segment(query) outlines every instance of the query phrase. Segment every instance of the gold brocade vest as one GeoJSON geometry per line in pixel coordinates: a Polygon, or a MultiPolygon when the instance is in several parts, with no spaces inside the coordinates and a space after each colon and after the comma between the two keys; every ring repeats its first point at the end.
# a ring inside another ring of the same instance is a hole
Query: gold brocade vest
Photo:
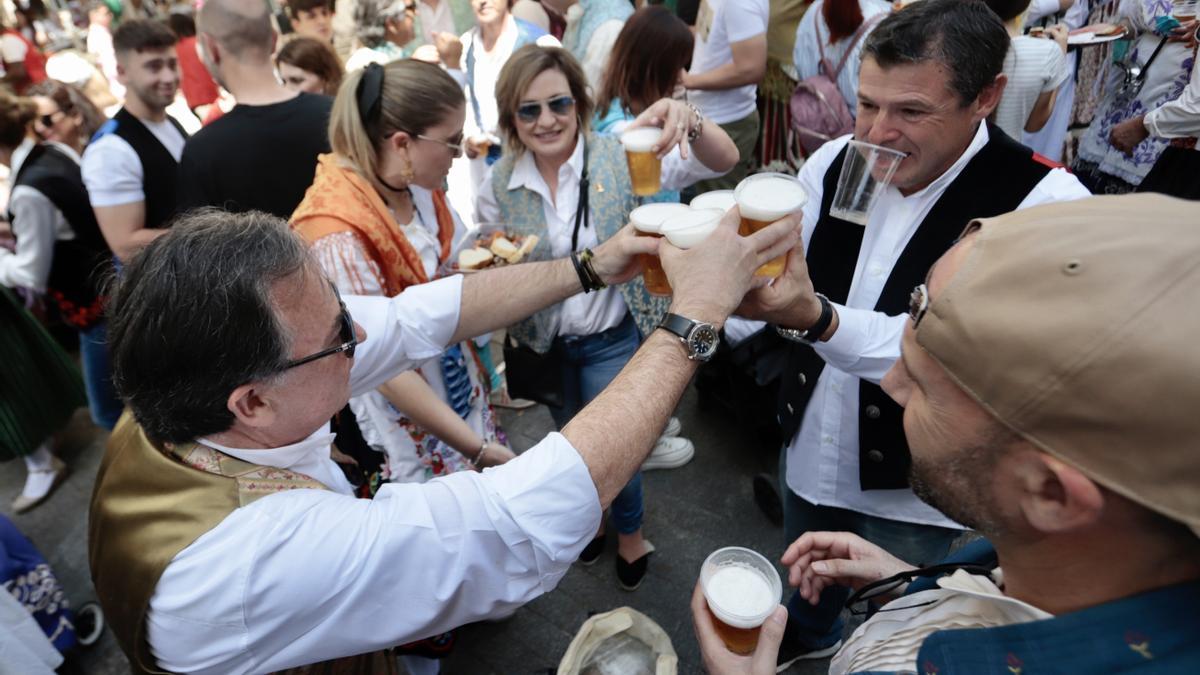
{"type": "MultiPolygon", "coordinates": [[[[148,439],[127,409],[111,435],[95,483],[89,514],[88,553],[93,583],[109,625],[136,673],[163,673],[150,652],[146,634],[146,616],[154,589],[170,561],[198,538],[218,525],[233,511],[267,495],[296,488],[328,489],[316,480],[289,470],[250,464],[195,443],[159,447],[148,439]]],[[[288,673],[344,675],[397,672],[391,649],[290,669],[288,673]]]]}

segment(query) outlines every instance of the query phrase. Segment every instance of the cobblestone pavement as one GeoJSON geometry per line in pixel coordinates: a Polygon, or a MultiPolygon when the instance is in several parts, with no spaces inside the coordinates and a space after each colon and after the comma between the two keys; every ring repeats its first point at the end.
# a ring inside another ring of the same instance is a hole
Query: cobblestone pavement
{"type": "MultiPolygon", "coordinates": [[[[770,449],[749,445],[723,414],[700,409],[694,389],[689,389],[678,411],[685,434],[696,443],[697,457],[683,468],[645,473],[645,535],[657,548],[646,580],[637,592],[621,591],[614,574],[615,537],[598,563],[590,567],[574,566],[555,591],[531,602],[507,620],[468,626],[460,629],[456,651],[443,663],[443,673],[526,675],[554,669],[578,627],[592,613],[629,605],[649,615],[668,632],[680,657],[680,673],[701,673],[699,652],[692,632],[688,603],[702,560],[714,549],[728,545],[747,546],[776,560],[783,550],[782,531],[763,516],[752,500],[751,476],[774,465],[776,456],[770,449]]],[[[80,409],[61,439],[59,453],[72,468],[72,474],[47,503],[28,513],[12,518],[48,559],[74,603],[94,598],[86,563],[86,511],[106,436],[92,427],[85,411],[80,409]]],[[[531,447],[553,427],[546,409],[538,407],[526,411],[502,414],[512,445],[519,452],[531,447]]],[[[78,672],[103,675],[129,672],[126,662],[110,633],[96,645],[77,656],[78,672]]],[[[21,461],[0,464],[0,509],[11,516],[8,505],[18,493],[25,477],[21,461]]],[[[789,673],[825,673],[827,661],[811,661],[790,669],[789,673]]]]}

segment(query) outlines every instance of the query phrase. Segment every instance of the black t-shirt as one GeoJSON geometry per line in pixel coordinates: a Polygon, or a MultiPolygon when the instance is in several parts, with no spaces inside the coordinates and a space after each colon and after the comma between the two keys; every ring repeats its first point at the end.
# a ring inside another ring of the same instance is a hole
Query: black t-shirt
{"type": "Polygon", "coordinates": [[[329,152],[328,129],[332,97],[302,93],[297,97],[280,103],[258,106],[239,105],[189,138],[185,146],[180,166],[180,211],[203,206],[215,206],[238,212],[253,210],[265,211],[286,219],[290,217],[314,179],[318,154],[329,152]]]}

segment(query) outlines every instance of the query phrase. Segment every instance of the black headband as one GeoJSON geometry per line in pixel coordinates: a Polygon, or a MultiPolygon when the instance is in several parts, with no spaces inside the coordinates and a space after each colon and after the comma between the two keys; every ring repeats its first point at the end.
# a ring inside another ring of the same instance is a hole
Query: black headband
{"type": "Polygon", "coordinates": [[[380,115],[379,111],[381,107],[385,70],[379,63],[371,63],[366,66],[356,89],[356,95],[358,103],[360,116],[364,126],[373,140],[380,115]]]}

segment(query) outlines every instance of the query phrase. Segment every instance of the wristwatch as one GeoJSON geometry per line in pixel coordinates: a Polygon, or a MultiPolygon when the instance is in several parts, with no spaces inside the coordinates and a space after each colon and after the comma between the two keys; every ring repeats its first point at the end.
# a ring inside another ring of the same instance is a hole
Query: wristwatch
{"type": "Polygon", "coordinates": [[[657,327],[662,328],[678,336],[688,352],[688,358],[695,361],[706,362],[712,358],[720,343],[720,334],[713,324],[695,321],[674,313],[665,313],[657,327]]]}
{"type": "Polygon", "coordinates": [[[832,304],[824,294],[816,293],[821,306],[821,312],[816,323],[806,330],[800,330],[776,326],[776,331],[781,337],[794,342],[801,342],[811,345],[817,343],[832,323],[834,313],[832,304]]]}

